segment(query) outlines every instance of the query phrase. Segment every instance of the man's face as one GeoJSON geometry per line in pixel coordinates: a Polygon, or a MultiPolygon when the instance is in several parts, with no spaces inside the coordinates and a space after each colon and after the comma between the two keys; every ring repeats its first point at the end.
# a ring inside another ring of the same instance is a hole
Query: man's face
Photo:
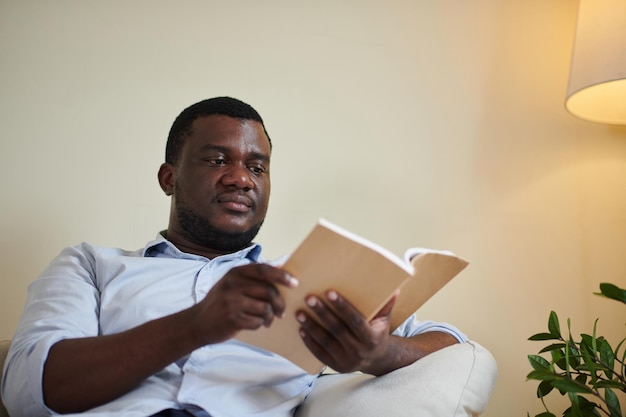
{"type": "Polygon", "coordinates": [[[234,251],[247,246],[256,235],[264,220],[269,202],[270,186],[269,168],[270,160],[270,145],[261,123],[250,120],[242,120],[220,115],[212,115],[196,119],[192,125],[192,132],[185,142],[175,169],[173,199],[175,214],[171,219],[171,225],[193,243],[221,251],[234,251]]]}

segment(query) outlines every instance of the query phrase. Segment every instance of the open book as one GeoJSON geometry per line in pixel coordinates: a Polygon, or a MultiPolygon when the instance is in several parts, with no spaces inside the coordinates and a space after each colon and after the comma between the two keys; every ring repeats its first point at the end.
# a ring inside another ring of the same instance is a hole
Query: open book
{"type": "Polygon", "coordinates": [[[309,234],[283,264],[283,268],[300,281],[298,288],[291,289],[282,287],[278,288],[287,303],[283,320],[276,318],[270,327],[240,332],[235,339],[274,352],[288,359],[309,373],[318,373],[324,366],[305,346],[299,335],[299,324],[295,318],[296,310],[309,310],[304,301],[305,297],[310,294],[318,295],[323,301],[327,290],[334,289],[349,301],[369,320],[388,302],[398,288],[402,289],[392,312],[391,329],[395,329],[448,282],[468,265],[467,261],[458,257],[451,252],[420,248],[409,248],[402,259],[386,249],[325,220],[321,219],[309,234]]]}

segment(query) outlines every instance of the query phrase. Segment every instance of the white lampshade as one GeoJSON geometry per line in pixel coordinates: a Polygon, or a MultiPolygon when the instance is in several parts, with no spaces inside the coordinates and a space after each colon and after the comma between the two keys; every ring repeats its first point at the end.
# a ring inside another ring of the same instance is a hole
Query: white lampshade
{"type": "Polygon", "coordinates": [[[574,45],[566,103],[567,110],[575,116],[591,121],[610,124],[626,124],[626,0],[580,0],[577,27],[574,45]]]}

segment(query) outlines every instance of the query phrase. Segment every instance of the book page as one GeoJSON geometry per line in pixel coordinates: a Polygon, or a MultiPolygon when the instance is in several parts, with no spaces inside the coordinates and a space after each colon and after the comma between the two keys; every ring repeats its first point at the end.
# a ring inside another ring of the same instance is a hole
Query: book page
{"type": "Polygon", "coordinates": [[[411,258],[414,256],[407,256],[407,254],[414,254],[421,253],[425,251],[429,251],[429,249],[421,248],[415,248],[407,250],[403,259],[401,258],[386,248],[379,245],[369,240],[324,219],[320,219],[318,224],[336,233],[364,246],[369,248],[385,257],[389,260],[405,270],[408,274],[413,274],[413,267],[411,263],[411,258]],[[416,253],[412,250],[417,250],[417,253],[416,253]]]}
{"type": "Polygon", "coordinates": [[[413,277],[404,284],[392,312],[391,329],[394,330],[401,324],[453,278],[461,272],[469,263],[467,260],[458,257],[451,252],[425,249],[411,259],[415,271],[413,277]]]}
{"type": "Polygon", "coordinates": [[[405,252],[403,256],[403,260],[408,264],[412,264],[412,260],[417,256],[426,253],[437,253],[452,256],[457,256],[453,252],[446,250],[441,250],[419,247],[411,247],[413,248],[408,248],[405,252]]]}

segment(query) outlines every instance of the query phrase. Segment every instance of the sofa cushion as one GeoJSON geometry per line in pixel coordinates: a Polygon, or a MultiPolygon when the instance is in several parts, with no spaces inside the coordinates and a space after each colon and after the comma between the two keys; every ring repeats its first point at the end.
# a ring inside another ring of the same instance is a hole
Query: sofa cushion
{"type": "Polygon", "coordinates": [[[311,393],[296,413],[296,417],[387,417],[410,416],[449,417],[478,416],[485,410],[497,378],[497,368],[495,360],[487,349],[475,342],[472,341],[451,346],[433,353],[408,366],[379,377],[358,373],[325,375],[320,377],[311,393]]]}

